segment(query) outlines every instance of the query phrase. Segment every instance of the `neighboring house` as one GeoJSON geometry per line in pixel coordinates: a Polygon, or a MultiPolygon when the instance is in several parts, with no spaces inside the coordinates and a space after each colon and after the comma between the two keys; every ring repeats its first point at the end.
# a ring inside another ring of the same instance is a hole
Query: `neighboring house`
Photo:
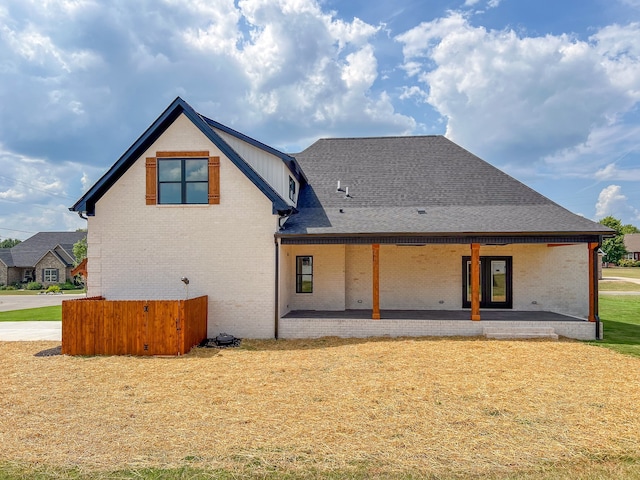
{"type": "Polygon", "coordinates": [[[0,284],[5,285],[30,282],[34,281],[39,282],[45,287],[54,284],[63,283],[68,279],[72,279],[71,271],[74,266],[73,244],[86,237],[87,232],[40,232],[11,248],[5,249],[0,249],[0,284]]]}
{"type": "Polygon", "coordinates": [[[224,332],[243,338],[393,335],[475,335],[494,325],[551,326],[557,333],[577,338],[595,338],[597,319],[597,252],[603,236],[613,232],[605,226],[575,215],[441,136],[323,139],[296,155],[285,154],[197,113],[179,97],[71,209],[88,218],[87,294],[113,300],[140,299],[178,299],[187,296],[209,295],[209,336],[224,332]],[[123,263],[131,274],[122,277],[123,263]]]}
{"type": "Polygon", "coordinates": [[[625,256],[626,259],[640,261],[640,233],[636,233],[632,234],[624,234],[624,242],[625,248],[627,252],[625,256]]]}

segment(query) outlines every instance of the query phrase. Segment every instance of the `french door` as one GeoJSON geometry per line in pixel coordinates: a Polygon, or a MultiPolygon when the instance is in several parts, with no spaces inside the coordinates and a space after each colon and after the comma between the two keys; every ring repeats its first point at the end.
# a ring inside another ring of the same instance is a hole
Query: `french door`
{"type": "MultiPolygon", "coordinates": [[[[508,256],[480,256],[480,308],[504,308],[508,309],[512,308],[512,257],[508,256]]],[[[471,308],[471,257],[465,256],[463,259],[463,300],[462,304],[463,308],[471,308]]]]}

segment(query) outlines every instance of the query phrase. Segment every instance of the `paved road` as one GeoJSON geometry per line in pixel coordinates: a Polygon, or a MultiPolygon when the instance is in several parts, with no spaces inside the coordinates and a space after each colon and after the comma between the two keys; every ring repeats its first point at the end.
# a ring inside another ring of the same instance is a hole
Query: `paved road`
{"type": "MultiPolygon", "coordinates": [[[[33,322],[25,321],[23,322],[0,322],[0,341],[25,341],[44,340],[61,341],[61,321],[35,321],[33,322]]],[[[61,295],[4,295],[0,296],[0,311],[6,311],[60,305],[63,300],[69,300],[77,298],[82,298],[86,294],[63,294],[61,295]]]]}
{"type": "Polygon", "coordinates": [[[0,311],[7,311],[34,308],[49,306],[61,305],[63,300],[69,300],[84,297],[86,294],[63,294],[59,295],[0,295],[0,311]]]}

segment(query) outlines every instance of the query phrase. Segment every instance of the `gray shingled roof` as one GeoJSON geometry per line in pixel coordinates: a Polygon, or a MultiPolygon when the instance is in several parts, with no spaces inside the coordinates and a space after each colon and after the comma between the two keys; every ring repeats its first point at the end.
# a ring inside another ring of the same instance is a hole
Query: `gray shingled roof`
{"type": "Polygon", "coordinates": [[[13,259],[11,253],[11,249],[9,248],[2,248],[4,249],[0,249],[0,260],[8,267],[12,267],[14,266],[13,259]]]}
{"type": "Polygon", "coordinates": [[[624,241],[625,247],[627,251],[632,253],[636,252],[640,252],[640,233],[634,234],[624,234],[624,241]]]}
{"type": "Polygon", "coordinates": [[[61,246],[73,259],[73,244],[87,236],[87,232],[40,232],[15,246],[10,249],[12,259],[14,266],[21,267],[33,267],[48,251],[52,250],[57,246],[61,246]]]}
{"type": "Polygon", "coordinates": [[[295,156],[310,182],[301,189],[298,202],[299,213],[292,215],[280,232],[281,236],[310,234],[329,235],[352,234],[518,234],[539,233],[566,234],[607,234],[608,228],[572,213],[442,136],[405,137],[322,139],[295,156]],[[345,198],[345,192],[336,192],[338,180],[343,191],[347,186],[350,198],[345,198]]]}

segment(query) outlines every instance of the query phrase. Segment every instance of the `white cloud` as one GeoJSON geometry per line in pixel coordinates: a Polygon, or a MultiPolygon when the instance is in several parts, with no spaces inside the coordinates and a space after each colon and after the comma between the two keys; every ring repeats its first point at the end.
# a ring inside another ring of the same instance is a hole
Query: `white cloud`
{"type": "Polygon", "coordinates": [[[636,181],[640,182],[640,168],[620,169],[615,163],[611,163],[602,168],[597,170],[594,176],[597,180],[606,181],[636,181]]]}
{"type": "Polygon", "coordinates": [[[631,217],[635,220],[640,220],[640,211],[631,205],[629,205],[627,196],[623,194],[621,186],[617,185],[609,185],[600,192],[596,206],[596,219],[600,219],[610,215],[619,218],[627,218],[631,217]]]}
{"type": "Polygon", "coordinates": [[[329,21],[328,26],[329,30],[334,38],[337,38],[341,49],[348,45],[362,46],[366,45],[370,38],[380,31],[381,27],[368,24],[356,17],[351,23],[345,22],[341,20],[335,20],[329,21]]]}
{"type": "Polygon", "coordinates": [[[12,153],[0,145],[0,205],[0,237],[14,237],[23,239],[39,231],[57,229],[72,230],[87,226],[77,215],[68,211],[68,206],[77,200],[68,193],[73,189],[78,165],[69,163],[52,164],[43,159],[12,153]]]}
{"type": "Polygon", "coordinates": [[[165,0],[169,5],[189,12],[195,17],[206,20],[206,22],[199,21],[197,27],[187,27],[183,37],[186,43],[203,50],[207,50],[216,53],[232,53],[241,38],[238,23],[241,17],[240,11],[236,8],[232,0],[213,0],[209,1],[197,0],[165,0]]]}
{"type": "Polygon", "coordinates": [[[415,126],[413,119],[396,113],[387,92],[373,93],[371,88],[378,77],[377,61],[371,41],[381,28],[370,25],[355,17],[351,22],[333,18],[331,14],[323,12],[314,0],[242,0],[237,4],[248,31],[231,55],[249,82],[243,108],[252,112],[249,117],[260,124],[270,117],[277,118],[282,129],[294,134],[312,127],[317,129],[319,134],[353,131],[354,126],[372,131],[384,129],[399,133],[410,132],[415,126]]]}
{"type": "Polygon", "coordinates": [[[424,90],[419,87],[414,85],[415,86],[407,87],[406,86],[401,88],[401,93],[399,97],[400,100],[416,99],[420,102],[425,102],[426,104],[428,98],[428,94],[424,90]]]}
{"type": "Polygon", "coordinates": [[[343,67],[341,77],[348,89],[356,88],[364,92],[372,86],[377,76],[377,62],[372,47],[368,45],[358,51],[350,54],[346,58],[346,63],[343,67]]]}
{"type": "Polygon", "coordinates": [[[348,21],[323,10],[317,0],[144,0],[119,3],[117,8],[108,2],[72,0],[16,0],[3,7],[0,31],[0,96],[5,114],[14,120],[3,129],[1,141],[10,149],[47,157],[59,162],[67,158],[106,166],[112,162],[177,94],[207,115],[277,145],[301,145],[310,130],[315,135],[343,135],[357,132],[403,134],[414,130],[416,121],[395,111],[393,101],[384,89],[374,87],[379,78],[377,54],[374,47],[382,25],[371,25],[358,18],[348,21]]]}
{"type": "Polygon", "coordinates": [[[93,53],[85,49],[66,49],[61,47],[49,36],[38,30],[37,26],[29,23],[22,29],[12,29],[7,23],[0,28],[0,39],[16,57],[32,65],[47,68],[49,76],[58,75],[62,73],[69,73],[76,70],[85,70],[92,67],[101,62],[100,58],[93,53]]]}
{"type": "MultiPolygon", "coordinates": [[[[488,8],[494,8],[498,7],[501,2],[501,0],[488,0],[486,6],[488,8]]],[[[480,1],[481,0],[465,0],[464,6],[467,7],[472,7],[477,5],[480,1]]]]}
{"type": "Polygon", "coordinates": [[[461,13],[452,12],[446,17],[423,23],[396,38],[403,46],[405,69],[429,90],[428,102],[447,120],[447,136],[482,156],[505,162],[530,162],[546,157],[550,160],[561,151],[566,153],[590,142],[590,149],[600,148],[594,141],[607,135],[592,135],[599,129],[605,132],[617,127],[619,136],[625,134],[619,122],[622,115],[637,106],[640,89],[640,52],[637,41],[639,30],[638,24],[607,27],[594,34],[587,43],[566,35],[535,37],[522,37],[512,30],[489,30],[471,25],[461,13]]]}

